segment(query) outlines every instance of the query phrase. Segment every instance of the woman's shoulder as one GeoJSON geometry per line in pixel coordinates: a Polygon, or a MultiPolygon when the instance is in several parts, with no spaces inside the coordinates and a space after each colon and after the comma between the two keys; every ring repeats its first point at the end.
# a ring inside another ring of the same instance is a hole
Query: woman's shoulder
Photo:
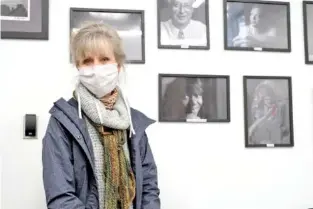
{"type": "Polygon", "coordinates": [[[145,131],[146,128],[156,122],[155,120],[149,117],[144,113],[132,107],[131,108],[131,112],[132,122],[136,133],[140,132],[140,133],[145,131]]]}
{"type": "Polygon", "coordinates": [[[129,108],[131,109],[131,112],[132,116],[144,118],[153,120],[146,115],[146,114],[139,110],[133,107],[129,108]]]}
{"type": "MultiPolygon", "coordinates": [[[[68,100],[64,99],[65,98],[60,98],[60,99],[56,101],[52,107],[49,112],[53,115],[57,115],[58,120],[62,120],[66,122],[65,123],[69,122],[77,124],[79,124],[78,111],[78,103],[76,99],[72,98],[68,100]]],[[[155,123],[155,120],[149,117],[144,113],[135,108],[131,107],[130,108],[130,114],[132,119],[133,127],[134,128],[136,133],[144,133],[147,127],[155,123]]]]}
{"type": "Polygon", "coordinates": [[[78,107],[76,100],[72,98],[67,100],[62,97],[53,102],[53,103],[49,111],[50,115],[49,123],[48,125],[48,129],[52,127],[59,127],[57,128],[64,127],[69,127],[72,125],[68,125],[74,123],[75,125],[79,124],[78,107]],[[62,124],[63,126],[59,125],[62,124]]]}

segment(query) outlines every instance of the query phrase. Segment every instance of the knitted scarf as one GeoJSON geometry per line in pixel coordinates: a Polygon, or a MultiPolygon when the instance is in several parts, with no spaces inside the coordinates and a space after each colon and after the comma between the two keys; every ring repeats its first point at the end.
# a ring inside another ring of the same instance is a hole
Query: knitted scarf
{"type": "Polygon", "coordinates": [[[122,99],[119,95],[116,89],[113,94],[105,97],[100,100],[93,95],[81,84],[79,84],[76,90],[80,97],[82,109],[99,133],[104,150],[104,180],[105,184],[104,203],[104,209],[129,209],[135,196],[135,178],[129,161],[126,156],[123,146],[127,140],[126,137],[125,131],[130,125],[126,106],[122,99]]]}

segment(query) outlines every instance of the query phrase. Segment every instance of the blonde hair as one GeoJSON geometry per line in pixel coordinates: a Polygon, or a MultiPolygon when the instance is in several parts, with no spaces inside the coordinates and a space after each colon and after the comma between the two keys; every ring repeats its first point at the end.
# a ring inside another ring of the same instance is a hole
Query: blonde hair
{"type": "Polygon", "coordinates": [[[102,23],[86,22],[81,28],[76,31],[73,31],[71,39],[70,49],[72,57],[72,61],[75,62],[76,66],[80,63],[80,61],[86,58],[90,54],[94,55],[107,56],[107,51],[105,50],[111,49],[114,54],[117,64],[122,67],[125,61],[125,53],[122,45],[122,41],[116,30],[110,26],[102,23]]]}

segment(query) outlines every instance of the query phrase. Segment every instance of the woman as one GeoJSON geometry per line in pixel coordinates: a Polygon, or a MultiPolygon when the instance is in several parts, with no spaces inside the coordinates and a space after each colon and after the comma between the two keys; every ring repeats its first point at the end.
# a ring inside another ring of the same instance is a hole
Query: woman
{"type": "Polygon", "coordinates": [[[288,123],[288,117],[286,117],[287,112],[284,103],[278,100],[273,88],[266,82],[262,82],[255,88],[254,96],[251,107],[252,117],[252,123],[249,128],[249,139],[250,143],[255,144],[280,144],[289,143],[290,139],[290,135],[288,123]]]}
{"type": "Polygon", "coordinates": [[[115,30],[103,24],[89,24],[78,31],[73,37],[71,43],[71,50],[72,58],[78,70],[79,82],[73,94],[73,98],[67,101],[62,98],[55,102],[50,112],[51,116],[46,133],[43,140],[43,178],[47,204],[48,209],[159,209],[160,205],[157,170],[147,137],[145,129],[154,122],[138,111],[130,108],[125,94],[123,82],[125,76],[123,68],[125,57],[120,38],[115,30]]]}
{"type": "Polygon", "coordinates": [[[192,78],[188,80],[187,91],[186,97],[188,102],[187,101],[186,114],[186,119],[188,120],[192,119],[193,120],[199,120],[204,118],[203,99],[203,91],[204,93],[203,86],[203,82],[198,78],[192,78]]]}
{"type": "Polygon", "coordinates": [[[162,118],[166,120],[173,121],[197,120],[201,119],[208,118],[206,114],[204,114],[204,102],[205,100],[203,96],[204,89],[203,86],[204,84],[202,80],[198,78],[187,78],[179,77],[169,84],[167,88],[163,100],[162,107],[162,118]]]}

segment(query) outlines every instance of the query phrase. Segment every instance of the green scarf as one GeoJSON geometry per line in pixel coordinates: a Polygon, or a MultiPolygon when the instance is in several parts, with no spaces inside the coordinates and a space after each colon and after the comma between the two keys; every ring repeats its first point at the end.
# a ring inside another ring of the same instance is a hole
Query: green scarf
{"type": "Polygon", "coordinates": [[[125,104],[120,96],[118,95],[112,110],[106,107],[103,102],[102,102],[89,92],[84,86],[80,84],[74,93],[74,98],[79,97],[78,102],[79,100],[82,109],[94,126],[98,131],[101,138],[104,150],[104,180],[105,184],[104,205],[104,209],[128,209],[130,208],[135,197],[135,177],[129,161],[126,156],[123,146],[127,139],[126,129],[129,127],[129,118],[125,104]]]}
{"type": "MultiPolygon", "coordinates": [[[[116,208],[125,209],[129,209],[135,196],[135,178],[131,168],[130,164],[127,160],[123,148],[125,141],[125,135],[123,131],[119,130],[112,130],[112,132],[108,134],[106,133],[102,134],[104,150],[104,160],[105,190],[105,209],[118,209],[116,208]]],[[[98,132],[102,133],[100,127],[98,132]]]]}

